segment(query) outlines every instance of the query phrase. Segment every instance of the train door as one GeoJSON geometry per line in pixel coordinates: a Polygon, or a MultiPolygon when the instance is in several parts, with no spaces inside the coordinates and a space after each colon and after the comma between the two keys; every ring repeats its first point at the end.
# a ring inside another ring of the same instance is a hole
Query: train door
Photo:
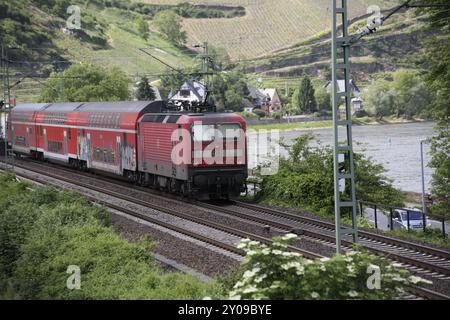
{"type": "Polygon", "coordinates": [[[117,151],[119,167],[119,172],[122,173],[123,171],[122,154],[122,150],[121,137],[119,136],[116,137],[117,151]]]}
{"type": "Polygon", "coordinates": [[[44,140],[44,144],[43,146],[44,152],[48,150],[47,132],[46,128],[43,129],[44,140]]]}
{"type": "Polygon", "coordinates": [[[91,161],[91,153],[92,155],[91,148],[91,134],[89,133],[87,133],[86,147],[87,155],[87,167],[90,168],[92,166],[91,161]]]}
{"type": "Polygon", "coordinates": [[[67,132],[68,131],[64,130],[64,136],[63,149],[64,155],[67,155],[68,153],[67,138],[67,132]]]}
{"type": "Polygon", "coordinates": [[[30,142],[32,138],[32,127],[27,127],[26,130],[26,137],[25,146],[28,148],[30,148],[31,143],[30,142]]]}

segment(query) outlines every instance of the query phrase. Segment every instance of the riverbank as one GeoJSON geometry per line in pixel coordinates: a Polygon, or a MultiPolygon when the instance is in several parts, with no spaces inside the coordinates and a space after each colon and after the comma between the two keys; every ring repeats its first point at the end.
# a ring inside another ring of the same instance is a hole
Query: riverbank
{"type": "MultiPolygon", "coordinates": [[[[248,129],[257,131],[262,130],[268,130],[291,131],[299,131],[312,129],[331,128],[333,124],[333,120],[321,120],[319,121],[311,121],[288,123],[264,124],[249,124],[248,129]]],[[[415,123],[419,123],[426,122],[426,120],[420,119],[412,119],[410,120],[402,118],[392,117],[386,117],[381,120],[377,119],[374,117],[366,117],[362,118],[354,118],[352,123],[356,126],[373,125],[387,125],[394,124],[415,123]]]]}

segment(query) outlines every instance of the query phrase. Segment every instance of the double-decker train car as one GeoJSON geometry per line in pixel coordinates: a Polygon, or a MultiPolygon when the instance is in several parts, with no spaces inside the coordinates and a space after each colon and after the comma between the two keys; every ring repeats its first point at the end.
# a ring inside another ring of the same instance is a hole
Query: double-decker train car
{"type": "Polygon", "coordinates": [[[135,101],[129,102],[73,103],[29,104],[18,105],[11,112],[9,138],[13,151],[17,154],[30,156],[37,159],[62,162],[81,169],[98,171],[123,176],[136,183],[186,195],[199,199],[226,198],[235,197],[245,190],[247,174],[246,137],[245,138],[246,124],[242,117],[231,113],[206,113],[166,112],[164,101],[135,101]]]}

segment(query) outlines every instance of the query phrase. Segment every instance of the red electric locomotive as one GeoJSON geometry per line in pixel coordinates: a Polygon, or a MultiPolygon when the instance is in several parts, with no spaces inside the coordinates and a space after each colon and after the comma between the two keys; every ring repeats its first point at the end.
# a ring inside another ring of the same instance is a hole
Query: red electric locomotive
{"type": "Polygon", "coordinates": [[[247,173],[246,138],[246,124],[243,118],[233,113],[208,113],[168,112],[164,101],[143,102],[128,102],[72,103],[32,104],[20,104],[11,111],[9,140],[15,153],[31,156],[37,159],[63,162],[75,167],[124,176],[131,181],[148,186],[155,187],[201,199],[224,198],[236,197],[245,190],[247,173]]]}

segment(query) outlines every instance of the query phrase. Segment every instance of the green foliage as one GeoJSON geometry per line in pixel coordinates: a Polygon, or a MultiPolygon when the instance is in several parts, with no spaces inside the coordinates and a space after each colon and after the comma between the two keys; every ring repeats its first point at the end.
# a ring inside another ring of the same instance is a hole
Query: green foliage
{"type": "Polygon", "coordinates": [[[140,36],[144,39],[147,40],[149,35],[149,28],[147,23],[142,16],[137,16],[136,21],[136,29],[139,35],[140,36]]]}
{"type": "Polygon", "coordinates": [[[260,109],[255,109],[253,110],[253,114],[254,114],[259,118],[263,118],[267,116],[266,112],[260,109]]]}
{"type": "Polygon", "coordinates": [[[429,209],[429,214],[441,220],[450,220],[450,121],[440,121],[437,127],[437,135],[432,139],[431,148],[432,159],[430,165],[434,170],[432,178],[432,185],[431,190],[433,203],[429,209]]]}
{"type": "Polygon", "coordinates": [[[317,107],[319,111],[323,112],[332,111],[332,103],[331,94],[326,92],[325,90],[321,88],[321,89],[315,91],[315,98],[317,102],[317,107]]]}
{"type": "Polygon", "coordinates": [[[182,30],[182,26],[181,23],[182,19],[177,14],[170,10],[165,10],[167,11],[162,11],[155,15],[153,22],[158,29],[165,38],[172,43],[176,45],[181,46],[186,42],[187,36],[186,32],[182,30]]]}
{"type": "Polygon", "coordinates": [[[0,296],[21,299],[198,299],[208,294],[215,294],[216,290],[215,285],[205,284],[187,275],[175,274],[163,274],[154,264],[150,253],[151,243],[149,238],[134,245],[122,239],[109,226],[109,214],[104,208],[91,204],[84,198],[68,192],[64,192],[48,187],[32,187],[28,184],[15,181],[14,176],[0,174],[0,296]],[[81,268],[81,290],[70,290],[65,287],[70,274],[65,273],[71,264],[81,268]]]}
{"type": "Polygon", "coordinates": [[[403,286],[429,282],[414,276],[410,276],[408,271],[379,257],[374,256],[364,251],[349,251],[344,255],[338,255],[330,259],[326,258],[314,261],[308,260],[293,252],[289,252],[287,248],[298,236],[289,234],[283,237],[275,238],[273,244],[267,245],[245,239],[238,244],[238,248],[245,250],[247,254],[240,271],[242,277],[235,284],[229,295],[230,299],[247,300],[259,299],[278,300],[359,300],[390,299],[399,298],[404,291],[403,286]],[[380,272],[379,283],[377,283],[376,272],[380,272]]]}
{"type": "Polygon", "coordinates": [[[302,113],[307,113],[309,114],[315,112],[317,109],[317,104],[315,94],[315,90],[313,86],[310,78],[308,75],[304,75],[301,79],[300,83],[300,87],[296,89],[292,98],[292,105],[298,110],[302,113]]]}
{"type": "Polygon", "coordinates": [[[393,74],[393,81],[382,79],[373,81],[364,92],[365,109],[372,115],[381,120],[383,117],[395,114],[398,118],[402,116],[408,119],[419,115],[424,112],[425,108],[433,101],[433,97],[416,71],[400,70],[393,74]]]}
{"type": "Polygon", "coordinates": [[[390,87],[390,83],[383,79],[384,80],[373,81],[371,85],[364,91],[363,95],[365,104],[364,107],[370,114],[381,120],[386,116],[391,115],[394,108],[395,95],[395,91],[390,87]]]}
{"type": "Polygon", "coordinates": [[[46,82],[42,89],[39,100],[43,102],[73,102],[118,101],[128,100],[130,97],[128,89],[129,80],[125,73],[117,67],[111,67],[105,70],[97,66],[86,64],[74,64],[62,73],[52,73],[50,77],[46,82]]]}
{"type": "MultiPolygon", "coordinates": [[[[13,50],[8,50],[9,58],[21,60],[32,59],[36,52],[31,48],[41,47],[43,43],[47,43],[51,42],[52,34],[47,31],[45,26],[39,23],[33,23],[28,13],[27,15],[27,3],[24,1],[0,0],[0,43],[11,48],[16,48],[13,50]]],[[[40,59],[44,58],[47,54],[55,59],[60,59],[58,50],[50,47],[46,53],[40,52],[40,59]]]]}
{"type": "Polygon", "coordinates": [[[404,229],[391,231],[392,234],[402,237],[406,239],[410,239],[423,242],[423,243],[430,244],[445,248],[450,249],[450,240],[448,237],[444,238],[441,230],[435,229],[427,228],[425,232],[421,231],[410,230],[410,231],[404,229]]]}
{"type": "MultiPolygon", "coordinates": [[[[313,147],[309,146],[312,136],[300,136],[292,146],[282,144],[289,151],[289,158],[281,159],[278,173],[274,175],[263,177],[263,182],[257,200],[279,205],[305,208],[321,214],[331,216],[334,211],[333,154],[331,148],[321,146],[313,147]]],[[[401,192],[393,187],[390,180],[383,175],[385,171],[382,165],[373,163],[371,158],[365,158],[364,154],[354,153],[356,183],[356,195],[357,199],[373,202],[390,204],[396,206],[402,206],[404,198],[401,192]]]]}
{"type": "Polygon", "coordinates": [[[417,72],[405,70],[399,70],[393,74],[393,87],[395,91],[395,107],[394,111],[397,117],[404,116],[409,119],[423,111],[432,101],[432,97],[425,86],[417,72]]]}
{"type": "Polygon", "coordinates": [[[245,8],[239,6],[233,7],[197,5],[185,2],[174,5],[158,4],[149,4],[141,2],[133,2],[126,0],[103,0],[103,4],[107,7],[112,7],[132,11],[152,17],[162,11],[170,10],[184,18],[208,19],[215,18],[231,18],[245,15],[245,8]]]}
{"type": "Polygon", "coordinates": [[[249,93],[246,81],[245,75],[238,71],[234,70],[228,72],[224,74],[219,74],[215,75],[211,85],[212,91],[212,98],[215,103],[219,109],[224,109],[236,111],[243,111],[243,105],[242,100],[247,97],[249,93]]]}
{"type": "Polygon", "coordinates": [[[148,78],[144,76],[145,77],[142,77],[137,89],[136,96],[137,100],[151,101],[155,99],[156,98],[155,94],[153,90],[149,84],[149,82],[148,78]]]}

